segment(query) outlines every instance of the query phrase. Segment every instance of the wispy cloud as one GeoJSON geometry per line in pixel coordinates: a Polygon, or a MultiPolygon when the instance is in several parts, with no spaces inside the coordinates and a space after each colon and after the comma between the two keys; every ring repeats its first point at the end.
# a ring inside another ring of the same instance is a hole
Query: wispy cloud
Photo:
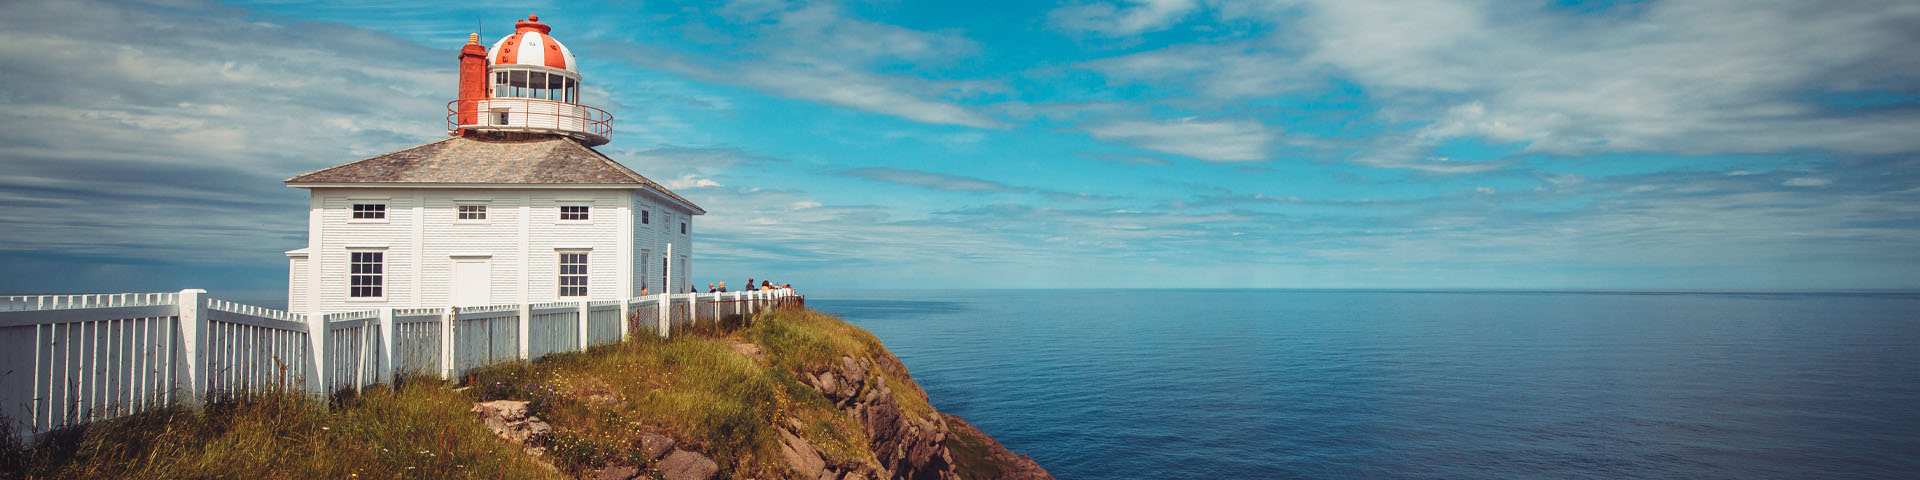
{"type": "Polygon", "coordinates": [[[926,32],[854,18],[835,3],[796,5],[773,2],[735,2],[719,10],[740,29],[726,34],[740,51],[726,56],[692,54],[655,46],[611,45],[607,49],[638,65],[676,72],[709,82],[739,85],[780,96],[819,102],[926,123],[984,128],[1006,128],[1005,124],[957,101],[986,86],[980,82],[934,81],[911,75],[875,73],[878,66],[905,64],[939,65],[977,54],[977,44],[957,34],[926,32]]]}
{"type": "Polygon", "coordinates": [[[1037,194],[1056,201],[1101,201],[1114,200],[1113,196],[1066,192],[1041,188],[1016,186],[977,178],[923,171],[885,167],[863,167],[841,171],[842,175],[877,181],[907,185],[943,191],[975,193],[1014,193],[1037,194]]]}
{"type": "Polygon", "coordinates": [[[1276,139],[1267,126],[1251,120],[1206,120],[1189,118],[1170,121],[1127,120],[1089,126],[1084,129],[1096,138],[1123,143],[1140,148],[1213,162],[1246,162],[1266,160],[1268,147],[1276,139]]]}
{"type": "Polygon", "coordinates": [[[1029,190],[996,182],[968,177],[921,171],[886,167],[866,167],[846,170],[840,173],[845,175],[886,182],[923,187],[939,190],[961,192],[993,192],[1014,193],[1025,192],[1029,190]]]}
{"type": "Polygon", "coordinates": [[[1149,31],[1162,30],[1199,7],[1198,0],[1128,0],[1124,6],[1104,2],[1087,3],[1058,8],[1048,14],[1049,21],[1054,25],[1068,30],[1093,32],[1112,36],[1133,35],[1149,31]]]}
{"type": "MultiPolygon", "coordinates": [[[[1920,79],[1920,61],[1909,60],[1912,25],[1920,24],[1920,5],[1896,1],[1849,2],[1844,6],[1723,1],[1646,3],[1575,15],[1554,9],[1516,10],[1477,0],[1403,2],[1345,1],[1292,2],[1211,10],[1220,21],[1256,21],[1275,27],[1262,36],[1209,44],[1179,45],[1087,63],[1085,67],[1120,81],[1196,87],[1196,93],[1221,100],[1282,94],[1334,78],[1366,88],[1384,123],[1424,123],[1426,139],[1474,138],[1523,143],[1526,152],[1565,155],[1648,151],[1693,155],[1779,152],[1813,148],[1844,154],[1886,154],[1920,150],[1920,137],[1898,133],[1920,130],[1920,112],[1909,108],[1841,108],[1810,101],[1807,92],[1909,91],[1920,79]]],[[[1355,161],[1385,168],[1422,168],[1427,163],[1377,160],[1391,155],[1361,153],[1355,161]]],[[[1412,148],[1431,147],[1407,138],[1412,148]]]]}

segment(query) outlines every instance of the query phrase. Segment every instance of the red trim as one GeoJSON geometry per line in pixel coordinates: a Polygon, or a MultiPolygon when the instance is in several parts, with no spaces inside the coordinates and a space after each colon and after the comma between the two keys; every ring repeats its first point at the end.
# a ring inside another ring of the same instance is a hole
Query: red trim
{"type": "Polygon", "coordinates": [[[566,63],[558,42],[551,37],[543,34],[542,38],[545,48],[544,62],[546,66],[563,70],[567,70],[566,63]]]}
{"type": "Polygon", "coordinates": [[[512,54],[519,46],[523,32],[516,32],[505,39],[501,44],[500,48],[495,51],[493,56],[494,64],[516,64],[517,55],[512,54]]]}

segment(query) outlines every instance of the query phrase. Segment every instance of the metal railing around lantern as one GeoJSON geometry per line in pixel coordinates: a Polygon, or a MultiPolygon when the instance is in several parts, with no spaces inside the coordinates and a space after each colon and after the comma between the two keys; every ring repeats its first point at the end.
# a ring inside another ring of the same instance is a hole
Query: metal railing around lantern
{"type": "Polygon", "coordinates": [[[528,98],[490,98],[480,99],[455,100],[448,103],[447,125],[450,132],[465,129],[485,129],[541,131],[573,135],[583,135],[597,143],[604,143],[611,132],[612,115],[603,110],[585,105],[558,101],[528,98]]]}

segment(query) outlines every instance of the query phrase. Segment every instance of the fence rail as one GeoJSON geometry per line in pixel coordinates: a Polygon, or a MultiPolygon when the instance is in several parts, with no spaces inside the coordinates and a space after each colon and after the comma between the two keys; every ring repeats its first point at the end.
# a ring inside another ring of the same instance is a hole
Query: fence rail
{"type": "Polygon", "coordinates": [[[699,294],[662,294],[618,300],[457,307],[397,308],[328,313],[294,313],[208,298],[202,289],[174,293],[16,296],[0,296],[0,416],[19,438],[32,438],[56,429],[142,412],[173,403],[197,405],[211,397],[269,390],[304,391],[317,396],[391,382],[397,373],[456,379],[472,369],[613,343],[640,332],[669,336],[675,326],[755,314],[770,308],[801,304],[805,298],[786,290],[699,294]]]}

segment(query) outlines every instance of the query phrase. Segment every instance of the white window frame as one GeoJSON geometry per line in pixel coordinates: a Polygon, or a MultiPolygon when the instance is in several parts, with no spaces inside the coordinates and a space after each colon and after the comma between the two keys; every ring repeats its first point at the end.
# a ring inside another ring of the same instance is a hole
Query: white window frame
{"type": "Polygon", "coordinates": [[[556,249],[556,291],[556,298],[569,299],[578,299],[590,297],[591,291],[591,249],[556,249]],[[567,283],[568,279],[578,277],[580,282],[577,286],[579,295],[567,295],[568,289],[577,287],[567,283]],[[569,255],[580,255],[578,263],[568,263],[569,255]],[[567,267],[575,264],[579,269],[577,273],[568,272],[567,267]]]}
{"type": "Polygon", "coordinates": [[[556,206],[554,211],[556,215],[555,220],[555,224],[593,224],[594,220],[597,216],[591,200],[576,200],[562,199],[556,201],[556,206]],[[581,207],[586,209],[586,219],[564,219],[566,214],[564,210],[569,207],[581,207]]]}
{"type": "Polygon", "coordinates": [[[390,280],[390,259],[387,255],[387,248],[365,247],[347,248],[347,267],[346,274],[347,302],[385,302],[392,287],[390,280]],[[379,254],[379,260],[376,264],[380,272],[372,273],[358,273],[353,270],[356,263],[354,258],[356,254],[379,254]],[[356,276],[369,276],[377,280],[379,284],[371,288],[378,288],[380,295],[374,296],[356,296],[354,290],[357,286],[354,283],[356,276]]]}
{"type": "Polygon", "coordinates": [[[488,202],[484,200],[455,200],[454,211],[454,223],[461,224],[489,224],[492,218],[488,202]],[[479,212],[480,218],[474,219],[462,218],[465,212],[461,210],[466,207],[479,207],[479,212]]]}
{"type": "Polygon", "coordinates": [[[388,200],[384,198],[378,199],[372,199],[350,198],[347,213],[347,223],[388,223],[393,209],[388,200]],[[359,207],[363,205],[369,205],[378,206],[377,211],[379,215],[377,218],[357,218],[359,207]]]}

